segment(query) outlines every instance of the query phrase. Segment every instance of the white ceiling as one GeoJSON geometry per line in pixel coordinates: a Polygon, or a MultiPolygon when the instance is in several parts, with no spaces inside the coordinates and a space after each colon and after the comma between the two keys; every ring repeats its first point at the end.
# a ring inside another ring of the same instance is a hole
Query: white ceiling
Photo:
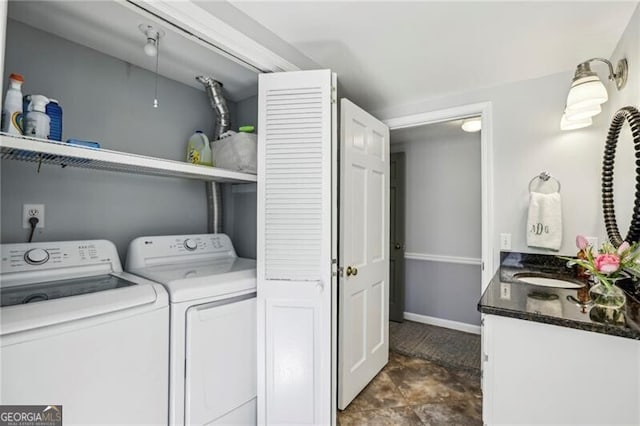
{"type": "Polygon", "coordinates": [[[626,26],[637,4],[633,2],[365,2],[324,2],[320,1],[276,2],[271,1],[253,2],[230,0],[235,6],[322,66],[330,68],[337,73],[347,95],[366,109],[373,110],[415,102],[426,98],[530,79],[573,70],[578,63],[595,56],[609,57],[626,26]]]}
{"type": "Polygon", "coordinates": [[[202,90],[203,86],[194,79],[198,75],[210,75],[223,83],[226,96],[234,102],[257,94],[257,73],[194,41],[172,27],[160,24],[158,20],[125,3],[113,1],[10,1],[9,6],[9,17],[18,21],[64,38],[151,71],[155,71],[155,58],[148,57],[142,52],[146,38],[138,29],[138,24],[147,23],[159,26],[167,33],[160,41],[159,74],[164,76],[202,90]]]}

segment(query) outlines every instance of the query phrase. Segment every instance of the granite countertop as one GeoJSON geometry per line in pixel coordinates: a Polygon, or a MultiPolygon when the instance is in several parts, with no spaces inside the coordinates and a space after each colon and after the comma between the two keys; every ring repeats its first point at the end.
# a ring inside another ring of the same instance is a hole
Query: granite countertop
{"type": "Polygon", "coordinates": [[[478,304],[478,310],[483,313],[543,323],[640,340],[640,289],[630,280],[621,283],[620,287],[624,290],[627,301],[621,313],[615,318],[610,317],[604,319],[600,310],[594,309],[588,295],[588,282],[575,278],[572,270],[566,267],[566,262],[552,255],[531,254],[511,252],[502,252],[500,268],[486,289],[478,304]],[[544,273],[557,277],[580,281],[586,285],[582,288],[576,289],[552,288],[528,284],[518,280],[514,275],[528,272],[544,273]]]}

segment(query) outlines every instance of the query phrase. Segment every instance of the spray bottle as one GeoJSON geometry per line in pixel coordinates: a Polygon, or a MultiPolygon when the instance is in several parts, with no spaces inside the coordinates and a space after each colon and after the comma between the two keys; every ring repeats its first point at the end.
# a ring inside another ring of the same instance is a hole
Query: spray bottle
{"type": "Polygon", "coordinates": [[[32,95],[29,110],[26,115],[24,121],[24,135],[38,138],[47,139],[49,135],[50,127],[50,118],[46,113],[46,105],[50,102],[47,97],[40,95],[32,95]]]}

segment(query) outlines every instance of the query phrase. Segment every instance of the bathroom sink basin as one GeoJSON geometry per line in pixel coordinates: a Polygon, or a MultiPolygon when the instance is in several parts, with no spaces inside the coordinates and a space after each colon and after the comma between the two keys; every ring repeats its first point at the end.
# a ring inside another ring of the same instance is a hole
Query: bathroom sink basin
{"type": "Polygon", "coordinates": [[[534,285],[546,287],[556,288],[575,289],[584,287],[584,284],[580,281],[569,278],[561,278],[550,274],[534,273],[517,273],[513,277],[521,282],[534,285]]]}

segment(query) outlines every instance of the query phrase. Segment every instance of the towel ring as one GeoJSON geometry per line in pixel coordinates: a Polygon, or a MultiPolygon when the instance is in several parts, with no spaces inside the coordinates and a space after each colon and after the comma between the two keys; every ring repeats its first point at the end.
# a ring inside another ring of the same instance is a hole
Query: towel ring
{"type": "Polygon", "coordinates": [[[529,192],[533,192],[532,187],[533,184],[538,180],[540,180],[544,182],[548,182],[551,178],[552,179],[556,182],[557,186],[557,192],[559,193],[561,189],[561,185],[559,180],[548,173],[548,172],[544,171],[538,175],[533,177],[529,183],[528,187],[529,191],[529,192]]]}

